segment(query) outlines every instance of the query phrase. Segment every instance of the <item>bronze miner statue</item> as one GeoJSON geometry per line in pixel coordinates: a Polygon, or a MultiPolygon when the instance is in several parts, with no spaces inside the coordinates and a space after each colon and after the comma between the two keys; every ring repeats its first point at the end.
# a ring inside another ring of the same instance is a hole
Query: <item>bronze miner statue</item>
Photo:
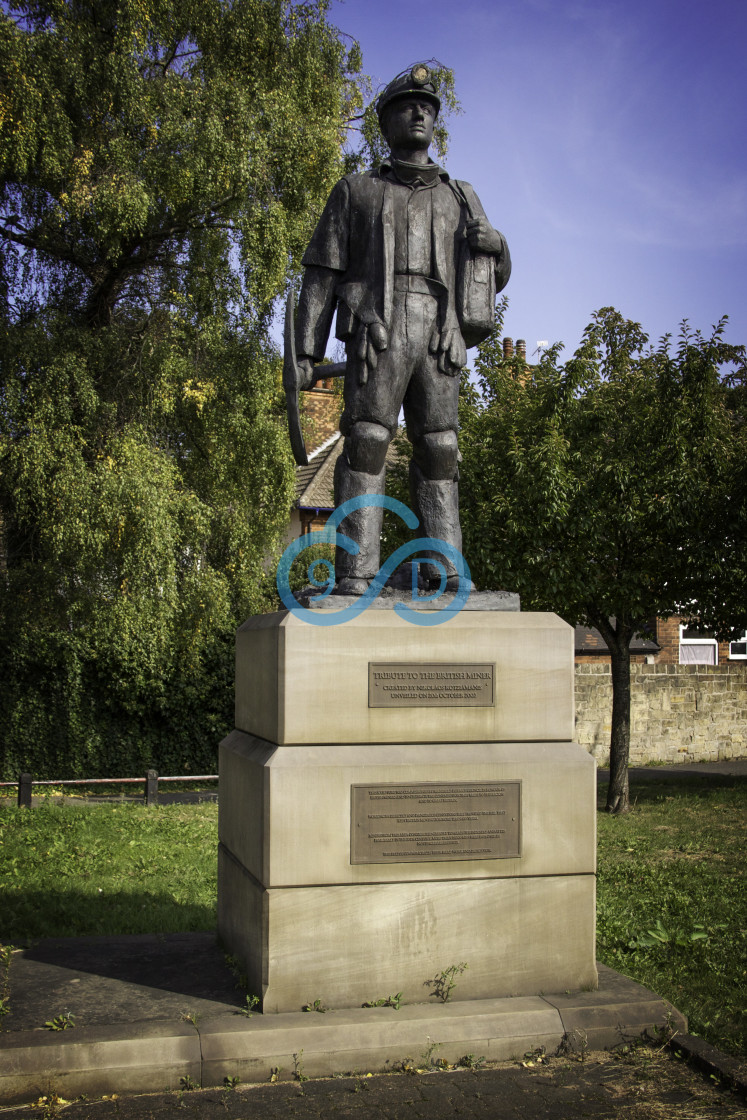
{"type": "MultiPolygon", "coordinates": [[[[286,338],[286,387],[290,397],[311,386],[322,372],[313,368],[323,358],[335,310],[337,338],[345,344],[344,407],[339,428],[346,439],[334,474],[336,506],[353,497],[383,493],[386,453],[402,407],[413,454],[410,470],[411,503],[423,536],[442,539],[461,551],[458,499],[457,409],[460,373],[467,361],[467,348],[485,339],[494,324],[495,295],[509,280],[511,264],[505,237],[491,226],[471,185],[453,178],[429,157],[429,147],[441,103],[428,65],[418,64],[392,80],[375,102],[381,131],[390,148],[390,157],[373,171],[345,176],[333,189],[303,259],[304,274],[293,338],[286,338]]],[[[378,570],[383,509],[367,506],[347,516],[340,530],[360,545],[356,556],[338,549],[335,568],[336,594],[361,595],[378,570]]],[[[447,564],[447,590],[459,585],[454,568],[447,564]]],[[[440,582],[425,566],[426,587],[440,582]]],[[[306,457],[297,437],[293,444],[298,458],[306,457]]]]}

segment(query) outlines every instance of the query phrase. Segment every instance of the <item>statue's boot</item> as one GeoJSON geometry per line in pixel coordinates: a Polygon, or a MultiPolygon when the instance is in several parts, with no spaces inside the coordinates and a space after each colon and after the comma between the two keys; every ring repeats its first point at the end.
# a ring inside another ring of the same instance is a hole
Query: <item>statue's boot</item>
{"type": "MultiPolygon", "coordinates": [[[[338,546],[335,555],[336,594],[363,594],[380,567],[380,542],[384,508],[366,506],[348,515],[342,522],[338,531],[359,545],[359,550],[355,556],[338,546]]],[[[385,480],[385,467],[376,474],[352,470],[343,451],[338,459],[335,469],[334,489],[336,508],[351,498],[367,495],[378,495],[384,492],[385,480]]]]}
{"type": "MultiPolygon", "coordinates": [[[[418,535],[446,541],[461,553],[462,539],[459,515],[458,482],[453,479],[446,480],[442,479],[435,480],[427,478],[416,462],[411,460],[409,475],[411,504],[420,521],[418,535]]],[[[459,577],[454,563],[442,553],[433,550],[424,554],[438,560],[446,570],[447,581],[446,589],[450,591],[459,588],[459,577]]],[[[421,575],[427,587],[436,588],[440,587],[441,575],[439,569],[432,565],[422,564],[421,575]]]]}

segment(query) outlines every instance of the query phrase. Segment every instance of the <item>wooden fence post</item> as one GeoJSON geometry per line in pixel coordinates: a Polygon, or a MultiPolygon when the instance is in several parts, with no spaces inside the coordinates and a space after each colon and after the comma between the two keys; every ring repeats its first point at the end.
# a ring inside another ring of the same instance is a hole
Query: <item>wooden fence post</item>
{"type": "Polygon", "coordinates": [[[145,800],[146,806],[156,806],[158,803],[158,773],[153,769],[146,771],[145,794],[145,800]]]}
{"type": "Polygon", "coordinates": [[[26,772],[19,775],[18,792],[18,807],[23,807],[32,808],[32,776],[26,772]]]}

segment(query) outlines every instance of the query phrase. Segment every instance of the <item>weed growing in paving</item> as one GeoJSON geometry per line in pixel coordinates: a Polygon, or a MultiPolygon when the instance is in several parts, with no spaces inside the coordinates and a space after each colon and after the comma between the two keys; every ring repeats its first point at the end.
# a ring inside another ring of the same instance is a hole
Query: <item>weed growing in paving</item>
{"type": "Polygon", "coordinates": [[[468,969],[468,964],[462,961],[460,964],[452,965],[440,972],[432,979],[425,981],[423,985],[433,987],[433,990],[430,994],[442,1002],[447,1002],[449,999],[453,990],[456,986],[456,977],[468,969]]]}
{"type": "Polygon", "coordinates": [[[393,996],[391,995],[372,1001],[364,1002],[362,1005],[363,1008],[386,1007],[390,1007],[396,1010],[399,1010],[402,998],[402,992],[400,991],[393,996]]]}
{"type": "Polygon", "coordinates": [[[293,1074],[293,1079],[299,1082],[306,1082],[309,1078],[303,1071],[303,1048],[298,1052],[293,1054],[294,1069],[293,1074]]]}
{"type": "Polygon", "coordinates": [[[224,958],[227,966],[234,976],[236,980],[236,986],[243,991],[247,991],[248,983],[248,978],[246,972],[242,970],[241,965],[237,957],[225,953],[224,958]]]}
{"type": "Polygon", "coordinates": [[[547,1062],[547,1054],[545,1046],[541,1046],[529,1051],[524,1054],[524,1060],[519,1063],[523,1068],[529,1069],[547,1062]]]}
{"type": "Polygon", "coordinates": [[[248,1018],[251,1018],[259,1004],[260,1000],[256,995],[247,995],[245,998],[245,1007],[238,1010],[237,1014],[241,1015],[248,1018]]]}
{"type": "Polygon", "coordinates": [[[689,779],[670,783],[659,778],[636,787],[634,809],[626,817],[599,816],[599,867],[597,916],[598,960],[636,979],[670,1001],[688,1016],[690,1030],[725,1050],[738,1055],[747,1052],[747,896],[744,889],[744,822],[747,805],[747,783],[736,780],[725,784],[689,779]]]}
{"type": "Polygon", "coordinates": [[[62,1031],[75,1027],[75,1020],[73,1015],[66,1011],[65,1012],[45,1022],[44,1027],[52,1031],[62,1031]]]}
{"type": "Polygon", "coordinates": [[[69,1106],[72,1102],[61,1097],[52,1092],[49,1096],[41,1096],[35,1103],[33,1107],[38,1110],[38,1114],[42,1120],[57,1120],[57,1118],[65,1107],[69,1106]]]}
{"type": "Polygon", "coordinates": [[[326,1013],[329,1009],[320,998],[308,1003],[302,1007],[302,1011],[307,1012],[313,1012],[326,1013]]]}
{"type": "Polygon", "coordinates": [[[475,1070],[482,1068],[486,1062],[485,1056],[477,1056],[472,1053],[468,1053],[459,1058],[455,1064],[455,1068],[461,1068],[475,1070]]]}
{"type": "Polygon", "coordinates": [[[483,1056],[477,1056],[473,1053],[465,1054],[453,1063],[444,1058],[436,1056],[436,1051],[440,1049],[443,1044],[435,1042],[427,1035],[427,1044],[418,1062],[409,1056],[398,1062],[393,1067],[396,1072],[414,1075],[432,1072],[446,1072],[458,1069],[479,1070],[485,1065],[487,1059],[483,1056]]]}

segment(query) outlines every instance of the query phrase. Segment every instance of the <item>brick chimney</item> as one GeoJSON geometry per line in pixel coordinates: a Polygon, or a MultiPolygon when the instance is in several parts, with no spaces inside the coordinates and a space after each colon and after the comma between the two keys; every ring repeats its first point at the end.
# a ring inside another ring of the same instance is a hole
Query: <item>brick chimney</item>
{"type": "Polygon", "coordinates": [[[513,345],[513,340],[509,337],[504,337],[502,341],[504,359],[509,359],[513,357],[514,350],[513,345]]]}

